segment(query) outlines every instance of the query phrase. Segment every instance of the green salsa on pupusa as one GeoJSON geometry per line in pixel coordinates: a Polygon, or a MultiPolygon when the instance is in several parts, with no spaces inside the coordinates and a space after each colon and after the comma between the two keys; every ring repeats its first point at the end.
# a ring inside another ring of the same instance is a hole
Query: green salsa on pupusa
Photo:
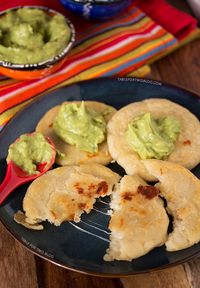
{"type": "Polygon", "coordinates": [[[52,16],[49,15],[41,9],[23,7],[13,11],[9,11],[4,15],[0,17],[0,60],[7,61],[16,64],[36,64],[45,61],[54,57],[63,51],[70,39],[71,33],[70,28],[66,22],[65,17],[58,13],[52,16]]]}
{"type": "Polygon", "coordinates": [[[69,144],[74,145],[79,149],[91,153],[98,152],[98,144],[102,143],[105,139],[106,131],[106,122],[102,114],[92,109],[85,106],[84,101],[80,104],[72,103],[71,104],[67,103],[62,104],[58,114],[55,119],[53,124],[53,128],[56,134],[65,142],[69,144]]]}
{"type": "Polygon", "coordinates": [[[150,113],[146,113],[133,119],[133,120],[129,122],[127,130],[125,134],[126,139],[131,147],[137,152],[142,159],[150,159],[154,158],[159,159],[166,159],[170,154],[173,150],[174,146],[180,131],[181,126],[179,121],[175,118],[170,116],[162,118],[154,119],[150,113]]]}
{"type": "Polygon", "coordinates": [[[45,138],[41,133],[35,132],[34,133],[21,135],[14,143],[9,146],[7,161],[8,162],[12,161],[19,167],[30,175],[37,174],[41,173],[37,170],[37,165],[44,163],[47,165],[51,162],[54,153],[53,149],[51,145],[45,138]]]}

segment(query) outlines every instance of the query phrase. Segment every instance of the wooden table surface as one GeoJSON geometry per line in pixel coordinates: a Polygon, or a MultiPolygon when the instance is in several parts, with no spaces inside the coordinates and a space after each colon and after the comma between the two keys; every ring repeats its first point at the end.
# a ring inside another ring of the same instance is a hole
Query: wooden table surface
{"type": "MultiPolygon", "coordinates": [[[[98,288],[102,287],[115,288],[192,288],[200,288],[200,257],[196,258],[189,262],[175,267],[158,272],[119,279],[113,279],[88,276],[70,271],[59,267],[44,260],[32,254],[10,236],[1,223],[0,225],[0,288],[62,288],[66,287],[81,288],[98,288]]],[[[200,94],[200,40],[196,40],[165,58],[159,61],[152,66],[152,74],[148,77],[181,86],[200,94]]]]}

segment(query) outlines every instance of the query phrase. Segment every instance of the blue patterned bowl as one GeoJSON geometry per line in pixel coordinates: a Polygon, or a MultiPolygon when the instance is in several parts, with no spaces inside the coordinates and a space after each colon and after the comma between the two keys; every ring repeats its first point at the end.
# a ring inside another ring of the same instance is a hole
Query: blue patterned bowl
{"type": "Polygon", "coordinates": [[[131,1],[132,0],[60,0],[64,7],[85,18],[91,20],[97,20],[102,21],[107,20],[113,17],[121,12],[130,5],[131,1]]]}

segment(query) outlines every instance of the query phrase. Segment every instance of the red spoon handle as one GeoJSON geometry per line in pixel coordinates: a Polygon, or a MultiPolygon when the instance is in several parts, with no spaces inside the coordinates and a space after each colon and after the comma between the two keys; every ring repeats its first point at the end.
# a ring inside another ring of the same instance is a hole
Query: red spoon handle
{"type": "Polygon", "coordinates": [[[12,191],[21,184],[20,178],[16,177],[15,173],[13,173],[14,171],[13,166],[8,164],[7,169],[6,176],[3,182],[0,186],[0,206],[3,202],[12,191]]]}
{"type": "MultiPolygon", "coordinates": [[[[31,174],[30,176],[26,170],[21,170],[24,169],[20,167],[12,161],[8,161],[7,166],[7,170],[5,178],[3,182],[0,186],[0,206],[9,194],[10,195],[13,190],[22,184],[29,182],[44,174],[45,173],[51,168],[55,161],[56,154],[56,150],[54,145],[52,141],[47,137],[46,139],[49,143],[51,145],[52,151],[52,157],[50,162],[49,163],[45,162],[43,163],[37,164],[37,171],[35,171],[35,174],[31,174]]],[[[37,132],[32,133],[25,134],[31,137],[37,132]]],[[[19,137],[16,141],[15,142],[19,141],[19,137]]]]}

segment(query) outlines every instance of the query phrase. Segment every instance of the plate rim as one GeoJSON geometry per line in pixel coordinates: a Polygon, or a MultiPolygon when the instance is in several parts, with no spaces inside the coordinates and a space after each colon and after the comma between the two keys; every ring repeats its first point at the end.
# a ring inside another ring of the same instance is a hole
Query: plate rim
{"type": "MultiPolygon", "coordinates": [[[[0,221],[10,235],[21,245],[27,250],[35,255],[60,267],[66,269],[86,275],[109,278],[115,278],[130,277],[135,275],[144,274],[160,271],[177,266],[178,265],[183,264],[198,256],[200,254],[200,250],[195,252],[189,256],[175,262],[176,263],[171,263],[165,264],[159,267],[152,268],[144,270],[120,273],[100,273],[85,269],[81,268],[80,269],[72,267],[68,264],[63,263],[58,260],[54,260],[46,255],[45,256],[41,253],[37,252],[34,248],[29,247],[28,244],[24,243],[16,233],[12,231],[0,216],[0,221]]],[[[71,86],[78,85],[83,83],[111,81],[128,82],[137,82],[145,85],[149,85],[164,86],[177,90],[185,92],[200,100],[200,93],[199,96],[196,92],[178,85],[171,84],[166,82],[150,78],[126,77],[104,77],[98,78],[85,80],[68,84],[61,87],[58,87],[51,90],[47,89],[42,92],[35,95],[33,100],[17,112],[5,125],[0,132],[0,138],[3,137],[4,132],[7,127],[19,116],[17,115],[23,114],[26,109],[36,102],[37,102],[48,94],[60,90],[64,89],[71,86]]]]}
{"type": "Polygon", "coordinates": [[[85,269],[77,269],[69,265],[64,264],[60,262],[57,260],[53,260],[47,256],[42,256],[44,255],[38,252],[37,252],[32,248],[31,248],[26,244],[17,236],[15,236],[13,232],[8,227],[0,217],[0,221],[6,229],[9,234],[10,235],[23,247],[28,251],[32,253],[35,257],[35,255],[59,267],[75,272],[90,276],[100,277],[107,278],[125,278],[137,275],[141,275],[150,273],[155,272],[157,272],[171,268],[172,268],[185,263],[196,257],[200,254],[200,250],[189,256],[176,262],[177,263],[169,263],[155,268],[144,270],[136,271],[125,273],[100,273],[85,269]]]}

